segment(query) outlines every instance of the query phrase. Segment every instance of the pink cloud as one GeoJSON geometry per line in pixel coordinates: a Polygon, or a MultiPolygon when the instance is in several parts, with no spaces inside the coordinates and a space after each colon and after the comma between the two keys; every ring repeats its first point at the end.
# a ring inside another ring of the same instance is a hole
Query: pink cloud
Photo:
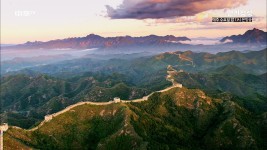
{"type": "Polygon", "coordinates": [[[109,6],[106,6],[107,10],[108,16],[113,19],[144,19],[153,18],[151,19],[167,18],[187,16],[194,16],[194,15],[205,11],[212,10],[230,8],[238,7],[238,6],[246,4],[247,0],[124,0],[122,4],[117,8],[115,9],[109,6]]]}

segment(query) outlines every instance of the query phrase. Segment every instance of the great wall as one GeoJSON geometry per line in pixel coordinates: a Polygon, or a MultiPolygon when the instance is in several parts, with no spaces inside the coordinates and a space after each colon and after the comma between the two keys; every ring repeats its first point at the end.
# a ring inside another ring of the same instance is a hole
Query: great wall
{"type": "MultiPolygon", "coordinates": [[[[48,115],[45,116],[43,121],[37,126],[31,129],[24,129],[22,130],[29,131],[35,131],[47,122],[48,122],[54,118],[78,106],[85,105],[85,104],[94,105],[108,105],[116,103],[136,103],[140,102],[147,101],[150,96],[157,92],[165,92],[171,89],[176,88],[182,88],[182,84],[178,83],[174,81],[173,76],[175,73],[184,72],[182,71],[177,71],[174,69],[169,65],[167,68],[167,74],[166,80],[172,82],[172,86],[166,88],[162,90],[153,92],[150,94],[139,99],[129,100],[121,100],[120,98],[116,97],[115,97],[113,101],[103,102],[92,102],[88,101],[84,102],[79,102],[75,104],[71,105],[60,111],[59,112],[48,115]]],[[[15,126],[9,126],[12,128],[17,128],[22,129],[22,128],[15,126]]]]}
{"type": "MultiPolygon", "coordinates": [[[[186,65],[192,65],[190,66],[196,67],[193,60],[192,59],[181,54],[178,54],[174,52],[167,52],[168,54],[177,55],[180,60],[181,58],[181,60],[190,62],[191,63],[186,65]]],[[[180,65],[176,65],[174,66],[178,66],[180,65]]]]}

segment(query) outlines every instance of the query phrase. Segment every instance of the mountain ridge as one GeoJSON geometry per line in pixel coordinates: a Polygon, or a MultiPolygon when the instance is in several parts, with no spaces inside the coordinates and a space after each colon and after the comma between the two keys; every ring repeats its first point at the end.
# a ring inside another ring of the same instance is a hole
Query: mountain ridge
{"type": "Polygon", "coordinates": [[[229,36],[225,37],[220,40],[221,43],[233,43],[240,44],[244,43],[253,44],[265,44],[266,46],[267,38],[267,32],[265,32],[262,30],[261,30],[254,28],[254,29],[246,31],[244,34],[234,35],[229,36]]]}
{"type": "Polygon", "coordinates": [[[181,83],[187,87],[211,90],[218,90],[222,92],[229,92],[238,96],[247,98],[241,102],[246,102],[246,108],[251,107],[253,111],[258,109],[264,98],[262,85],[267,82],[262,82],[264,75],[260,77],[256,76],[266,73],[266,50],[244,53],[234,51],[215,55],[206,53],[193,53],[192,51],[163,53],[158,55],[128,60],[119,58],[115,59],[97,61],[87,58],[50,65],[30,69],[4,75],[1,79],[1,98],[4,102],[3,108],[8,111],[7,115],[9,120],[7,122],[14,125],[29,128],[36,122],[42,119],[45,115],[53,113],[63,109],[68,106],[83,100],[90,101],[108,101],[118,96],[122,99],[132,99],[141,98],[151,92],[163,89],[171,84],[165,80],[166,74],[166,66],[171,65],[179,72],[185,72],[178,75],[185,74],[178,83],[181,83]],[[216,74],[209,73],[216,73],[215,69],[227,65],[232,65],[234,64],[241,69],[227,66],[226,69],[219,69],[216,74]],[[208,73],[203,75],[196,73],[200,71],[208,73]],[[253,97],[253,102],[246,97],[249,96],[253,97]],[[193,79],[192,85],[187,83],[193,79]],[[26,122],[25,116],[28,117],[29,122],[26,122]],[[18,118],[25,118],[19,122],[18,118]],[[262,94],[261,99],[257,96],[262,94]],[[240,69],[244,70],[244,74],[240,69]],[[188,72],[190,76],[186,76],[188,72]],[[258,99],[262,101],[255,101],[258,99]]]}
{"type": "Polygon", "coordinates": [[[26,42],[26,43],[8,47],[4,48],[11,49],[37,49],[41,48],[48,49],[66,49],[70,48],[74,49],[99,48],[104,48],[119,47],[135,45],[143,45],[154,44],[158,45],[174,43],[179,44],[181,44],[180,41],[190,41],[192,40],[184,36],[180,37],[178,37],[171,35],[162,36],[152,35],[136,37],[128,36],[105,37],[104,37],[94,34],[90,34],[84,37],[74,37],[62,39],[52,40],[45,42],[38,41],[32,42],[26,42]]]}
{"type": "MultiPolygon", "coordinates": [[[[78,107],[82,105],[93,105],[97,106],[110,105],[116,103],[139,103],[145,101],[147,101],[151,95],[152,96],[155,93],[160,93],[168,91],[174,88],[182,88],[177,84],[175,84],[171,86],[166,88],[159,91],[157,91],[153,92],[146,96],[145,96],[142,98],[130,100],[121,100],[118,102],[113,101],[103,102],[89,102],[91,101],[79,102],[75,104],[71,105],[70,105],[64,109],[52,114],[48,115],[46,115],[44,120],[37,126],[28,130],[29,131],[34,131],[41,127],[45,122],[49,122],[53,118],[58,116],[62,114],[67,112],[76,107],[78,107]],[[46,119],[46,117],[48,118],[50,119],[46,119]]],[[[21,128],[16,126],[11,126],[11,127],[16,128],[21,128]]]]}
{"type": "Polygon", "coordinates": [[[97,149],[154,149],[158,147],[165,149],[181,148],[182,149],[225,149],[229,148],[242,149],[263,149],[263,139],[261,132],[263,130],[261,118],[247,111],[234,102],[226,99],[219,99],[208,96],[202,91],[198,89],[175,88],[161,93],[154,93],[147,101],[139,103],[119,103],[101,106],[85,105],[78,106],[65,113],[58,116],[46,123],[35,131],[28,131],[18,128],[11,127],[4,136],[6,140],[6,148],[10,149],[17,146],[25,147],[25,149],[38,148],[57,148],[62,149],[71,148],[84,149],[82,148],[97,149]],[[245,120],[249,118],[249,123],[245,120]]]}

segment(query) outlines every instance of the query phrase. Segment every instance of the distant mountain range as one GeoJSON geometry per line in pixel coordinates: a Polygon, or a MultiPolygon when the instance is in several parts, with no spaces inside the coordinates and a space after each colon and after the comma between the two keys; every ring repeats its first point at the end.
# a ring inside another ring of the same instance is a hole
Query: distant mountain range
{"type": "Polygon", "coordinates": [[[115,37],[105,37],[107,38],[98,35],[92,34],[89,35],[85,37],[78,37],[63,39],[53,40],[46,42],[34,41],[36,42],[26,42],[25,44],[21,44],[14,46],[9,47],[9,48],[22,49],[41,49],[39,48],[48,49],[79,49],[100,48],[104,48],[121,47],[137,45],[142,46],[151,45],[163,45],[173,43],[180,44],[180,41],[190,41],[190,39],[186,37],[176,37],[172,35],[162,36],[152,35],[140,37],[123,36],[115,37]]]}
{"type": "MultiPolygon", "coordinates": [[[[85,37],[77,37],[62,39],[53,40],[45,42],[38,41],[32,42],[27,42],[23,44],[9,46],[1,47],[4,49],[76,49],[107,48],[133,48],[137,50],[140,48],[145,48],[150,49],[148,48],[156,49],[161,47],[167,49],[165,48],[173,49],[178,48],[183,49],[183,47],[187,47],[184,49],[193,49],[197,47],[190,47],[190,44],[185,44],[184,41],[192,41],[188,37],[182,36],[184,37],[177,37],[172,35],[162,36],[153,35],[138,37],[125,36],[111,37],[103,37],[95,34],[91,34],[85,37]]],[[[249,30],[243,34],[227,36],[220,40],[221,44],[229,43],[236,44],[243,44],[266,45],[266,37],[267,33],[261,30],[253,28],[253,30],[249,30]]]]}
{"type": "Polygon", "coordinates": [[[220,42],[225,43],[230,42],[228,43],[244,44],[244,43],[251,44],[265,44],[266,46],[267,36],[267,32],[265,32],[261,30],[254,28],[253,30],[249,30],[244,33],[243,35],[239,34],[240,35],[235,35],[224,37],[224,38],[220,40],[220,42]]]}

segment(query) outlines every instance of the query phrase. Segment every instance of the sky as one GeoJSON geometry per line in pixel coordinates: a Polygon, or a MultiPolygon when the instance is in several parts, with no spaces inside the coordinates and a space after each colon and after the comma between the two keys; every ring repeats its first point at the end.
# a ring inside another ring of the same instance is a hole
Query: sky
{"type": "Polygon", "coordinates": [[[17,44],[24,43],[28,41],[44,41],[74,37],[82,37],[92,33],[105,37],[130,35],[131,36],[144,36],[153,34],[158,35],[165,35],[186,36],[190,38],[204,37],[215,38],[236,34],[241,34],[250,29],[257,28],[266,31],[266,0],[1,0],[1,44],[17,44]],[[233,23],[211,23],[212,17],[226,17],[228,16],[238,17],[243,16],[253,16],[253,22],[233,23]]]}

